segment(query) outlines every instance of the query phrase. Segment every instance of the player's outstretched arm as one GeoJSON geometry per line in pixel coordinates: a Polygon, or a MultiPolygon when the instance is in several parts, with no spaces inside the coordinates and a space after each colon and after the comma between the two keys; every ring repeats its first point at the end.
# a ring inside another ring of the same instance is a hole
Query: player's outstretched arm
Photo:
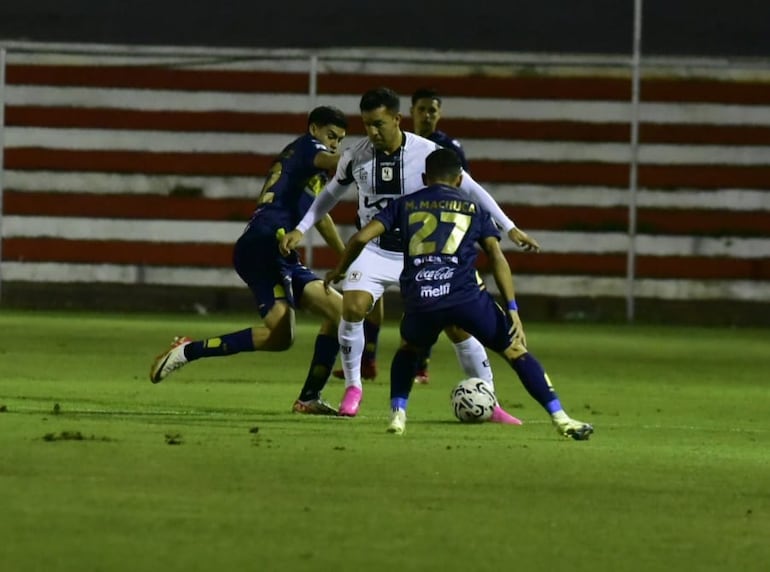
{"type": "Polygon", "coordinates": [[[518,312],[518,308],[515,297],[515,292],[510,267],[502,251],[497,238],[493,237],[486,237],[481,242],[482,248],[489,258],[494,279],[502,296],[506,303],[508,311],[511,317],[513,325],[513,333],[514,345],[517,341],[523,346],[525,342],[523,327],[518,312]]]}
{"type": "Polygon", "coordinates": [[[345,193],[347,186],[341,186],[335,179],[331,179],[324,188],[314,200],[307,212],[295,229],[288,232],[281,237],[279,241],[279,249],[282,255],[286,256],[299,245],[304,234],[310,227],[315,225],[326,215],[345,193]]]}
{"type": "Polygon", "coordinates": [[[312,226],[316,224],[334,207],[344,194],[348,186],[343,186],[338,183],[336,179],[331,179],[325,186],[321,192],[317,195],[305,215],[297,225],[295,229],[299,231],[303,234],[312,226]]]}
{"type": "Polygon", "coordinates": [[[375,219],[371,221],[351,237],[346,246],[336,267],[327,273],[324,280],[324,285],[328,288],[330,284],[338,282],[344,278],[347,271],[352,262],[357,258],[368,242],[384,233],[386,229],[382,222],[375,219]]]}
{"type": "Polygon", "coordinates": [[[490,236],[482,239],[481,244],[482,248],[487,255],[489,259],[493,276],[501,296],[508,302],[515,300],[515,294],[513,282],[509,265],[501,249],[499,242],[496,237],[490,236]]]}
{"type": "Polygon", "coordinates": [[[491,195],[480,185],[474,180],[470,174],[464,171],[460,185],[460,189],[468,193],[474,201],[478,203],[482,209],[488,212],[496,223],[507,233],[516,227],[514,223],[503,211],[491,195]]]}
{"type": "Polygon", "coordinates": [[[315,156],[312,163],[317,167],[325,170],[329,172],[333,172],[336,171],[340,158],[340,154],[327,151],[319,151],[315,156]]]}
{"type": "Polygon", "coordinates": [[[538,242],[516,226],[512,220],[508,218],[491,195],[466,172],[464,172],[460,188],[471,194],[475,201],[478,202],[482,209],[490,213],[493,219],[507,234],[510,239],[518,246],[529,251],[540,251],[540,246],[538,242]]]}

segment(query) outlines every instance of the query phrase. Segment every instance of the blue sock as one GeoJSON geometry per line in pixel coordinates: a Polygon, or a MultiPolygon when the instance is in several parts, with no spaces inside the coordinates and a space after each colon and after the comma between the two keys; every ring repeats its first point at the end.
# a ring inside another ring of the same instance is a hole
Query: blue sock
{"type": "Polygon", "coordinates": [[[318,334],[316,338],[314,353],[307,376],[299,397],[300,401],[307,401],[320,398],[320,394],[328,379],[332,368],[336,360],[339,349],[339,344],[336,336],[330,336],[322,334],[318,334]]]}
{"type": "Polygon", "coordinates": [[[417,369],[419,357],[415,352],[405,349],[399,349],[394,356],[391,367],[391,383],[390,390],[391,404],[392,408],[399,408],[406,409],[407,401],[413,385],[414,379],[417,369]]]}
{"type": "Polygon", "coordinates": [[[406,410],[407,406],[408,400],[409,399],[401,397],[391,398],[391,410],[401,409],[406,410]]]}
{"type": "Polygon", "coordinates": [[[542,367],[538,360],[531,353],[526,353],[510,363],[529,394],[550,414],[562,409],[558,397],[542,367]]]}
{"type": "Polygon", "coordinates": [[[204,340],[195,341],[185,346],[184,351],[186,358],[190,361],[205,357],[214,357],[230,355],[246,351],[255,351],[251,328],[204,340]]]}
{"type": "Polygon", "coordinates": [[[378,338],[380,331],[380,326],[373,323],[365,319],[363,323],[365,344],[364,350],[362,356],[362,360],[374,361],[376,357],[378,338]]]}

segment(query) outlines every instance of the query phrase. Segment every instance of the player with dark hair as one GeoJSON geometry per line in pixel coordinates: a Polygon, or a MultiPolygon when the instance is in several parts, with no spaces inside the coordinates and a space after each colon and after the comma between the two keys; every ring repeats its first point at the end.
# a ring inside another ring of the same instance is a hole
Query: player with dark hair
{"type": "Polygon", "coordinates": [[[326,274],[325,284],[340,281],[369,243],[398,228],[403,235],[403,266],[399,282],[405,310],[400,327],[402,341],[391,365],[391,415],[388,432],[401,434],[405,432],[407,404],[420,354],[435,343],[440,333],[448,326],[458,326],[504,357],[515,371],[527,391],[547,411],[560,435],[578,440],[587,440],[594,430],[591,425],[570,418],[563,409],[551,383],[537,359],[528,352],[523,327],[519,316],[510,269],[499,245],[500,235],[489,214],[457,188],[462,184],[463,172],[458,156],[450,149],[438,149],[426,158],[423,189],[392,201],[351,238],[336,268],[326,274]],[[477,242],[490,258],[495,281],[508,308],[507,313],[496,303],[489,291],[478,288],[475,267],[477,242]]]}
{"type": "Polygon", "coordinates": [[[444,148],[452,149],[458,156],[465,171],[470,171],[462,146],[458,140],[452,138],[444,132],[438,129],[438,123],[442,116],[442,100],[440,94],[433,88],[421,88],[412,93],[410,113],[413,123],[413,131],[419,135],[437,143],[444,148]]]}
{"type": "MultiPolygon", "coordinates": [[[[460,142],[438,129],[438,123],[442,116],[442,99],[437,90],[430,88],[419,88],[412,93],[411,100],[410,115],[415,133],[444,147],[455,151],[459,158],[465,171],[469,171],[464,151],[460,142]]],[[[373,379],[377,376],[376,356],[379,333],[384,316],[384,298],[380,297],[364,321],[364,335],[365,343],[361,365],[361,378],[366,379],[373,379]]],[[[429,370],[430,350],[422,358],[415,379],[416,383],[425,384],[429,383],[429,370]]],[[[344,379],[344,371],[340,369],[333,372],[333,376],[344,379]]]]}
{"type": "MultiPolygon", "coordinates": [[[[170,349],[155,358],[150,371],[150,380],[156,384],[187,363],[201,358],[224,356],[246,351],[285,351],[292,345],[294,338],[295,307],[305,308],[323,318],[307,378],[293,409],[297,413],[336,415],[337,411],[321,398],[321,391],[327,381],[339,350],[336,334],[342,309],[342,298],[338,292],[325,289],[322,280],[302,264],[296,250],[283,255],[279,250],[278,242],[285,230],[293,228],[302,218],[327,181],[328,173],[336,168],[339,158],[339,146],[347,132],[347,120],[342,111],[334,107],[322,106],[312,110],[308,117],[308,131],[286,146],[270,167],[253,215],[234,247],[233,262],[236,272],[252,291],[264,324],[199,341],[177,336],[170,349]]],[[[320,219],[316,227],[329,245],[340,253],[344,246],[330,215],[320,219]]]]}
{"type": "MultiPolygon", "coordinates": [[[[359,202],[358,217],[365,225],[393,199],[415,192],[423,186],[421,179],[426,157],[440,146],[400,128],[399,96],[387,87],[367,91],[361,98],[359,107],[367,138],[344,151],[335,176],[318,196],[304,217],[291,232],[287,233],[281,243],[282,252],[288,252],[299,243],[305,231],[332,208],[353,184],[357,186],[359,202]]],[[[382,295],[386,287],[397,284],[403,263],[402,238],[400,228],[392,228],[367,246],[350,270],[343,284],[343,313],[338,334],[346,387],[340,407],[340,415],[353,416],[357,414],[362,395],[361,370],[361,357],[364,347],[363,322],[373,305],[382,295]]],[[[540,246],[509,219],[486,191],[466,173],[460,188],[490,214],[516,244],[526,249],[536,249],[540,246]]],[[[485,349],[479,342],[461,330],[449,328],[446,333],[454,343],[457,356],[466,375],[492,381],[492,375],[485,349]]],[[[498,407],[492,419],[501,422],[513,422],[514,418],[498,407]]]]}

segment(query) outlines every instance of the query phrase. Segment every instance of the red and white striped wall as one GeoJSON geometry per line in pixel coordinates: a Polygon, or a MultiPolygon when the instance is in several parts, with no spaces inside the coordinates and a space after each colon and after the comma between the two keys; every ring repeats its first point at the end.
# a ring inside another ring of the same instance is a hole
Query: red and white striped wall
{"type": "MultiPolygon", "coordinates": [[[[134,53],[62,54],[9,49],[6,65],[2,239],[2,281],[87,282],[222,286],[240,285],[230,266],[231,246],[248,218],[272,157],[289,141],[304,131],[307,110],[317,104],[337,105],[351,116],[350,140],[363,134],[356,107],[362,91],[384,84],[403,94],[404,113],[408,116],[409,95],[416,87],[433,86],[444,95],[443,129],[463,142],[475,178],[487,187],[514,220],[543,244],[541,254],[523,254],[504,241],[520,293],[570,297],[625,297],[630,157],[630,72],[621,66],[554,65],[552,56],[545,65],[457,60],[445,55],[428,62],[384,57],[380,54],[313,61],[283,52],[261,53],[258,58],[186,57],[182,49],[153,58],[134,53]],[[310,68],[318,70],[315,83],[310,82],[310,68]]],[[[642,85],[635,293],[640,297],[674,300],[711,299],[770,302],[770,67],[740,71],[701,64],[701,70],[672,66],[645,70],[642,85]]],[[[331,213],[347,235],[352,231],[356,198],[351,195],[331,213]]],[[[313,260],[315,268],[329,268],[335,256],[314,237],[313,260]]]]}

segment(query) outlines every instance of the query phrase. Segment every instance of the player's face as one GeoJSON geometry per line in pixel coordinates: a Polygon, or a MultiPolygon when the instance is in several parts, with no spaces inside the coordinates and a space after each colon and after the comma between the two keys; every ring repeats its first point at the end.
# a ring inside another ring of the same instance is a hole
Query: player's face
{"type": "Polygon", "coordinates": [[[383,106],[370,111],[363,111],[361,115],[366,134],[372,144],[378,151],[393,152],[401,145],[401,132],[400,127],[401,113],[393,113],[383,106]]]}
{"type": "Polygon", "coordinates": [[[333,125],[320,126],[315,124],[311,124],[310,129],[311,135],[317,139],[327,147],[331,152],[336,154],[338,152],[340,143],[346,137],[346,130],[340,127],[333,125]]]}
{"type": "Polygon", "coordinates": [[[438,122],[441,117],[441,107],[438,100],[430,98],[421,98],[414,103],[410,110],[415,133],[424,137],[426,137],[436,131],[438,122]]]}

